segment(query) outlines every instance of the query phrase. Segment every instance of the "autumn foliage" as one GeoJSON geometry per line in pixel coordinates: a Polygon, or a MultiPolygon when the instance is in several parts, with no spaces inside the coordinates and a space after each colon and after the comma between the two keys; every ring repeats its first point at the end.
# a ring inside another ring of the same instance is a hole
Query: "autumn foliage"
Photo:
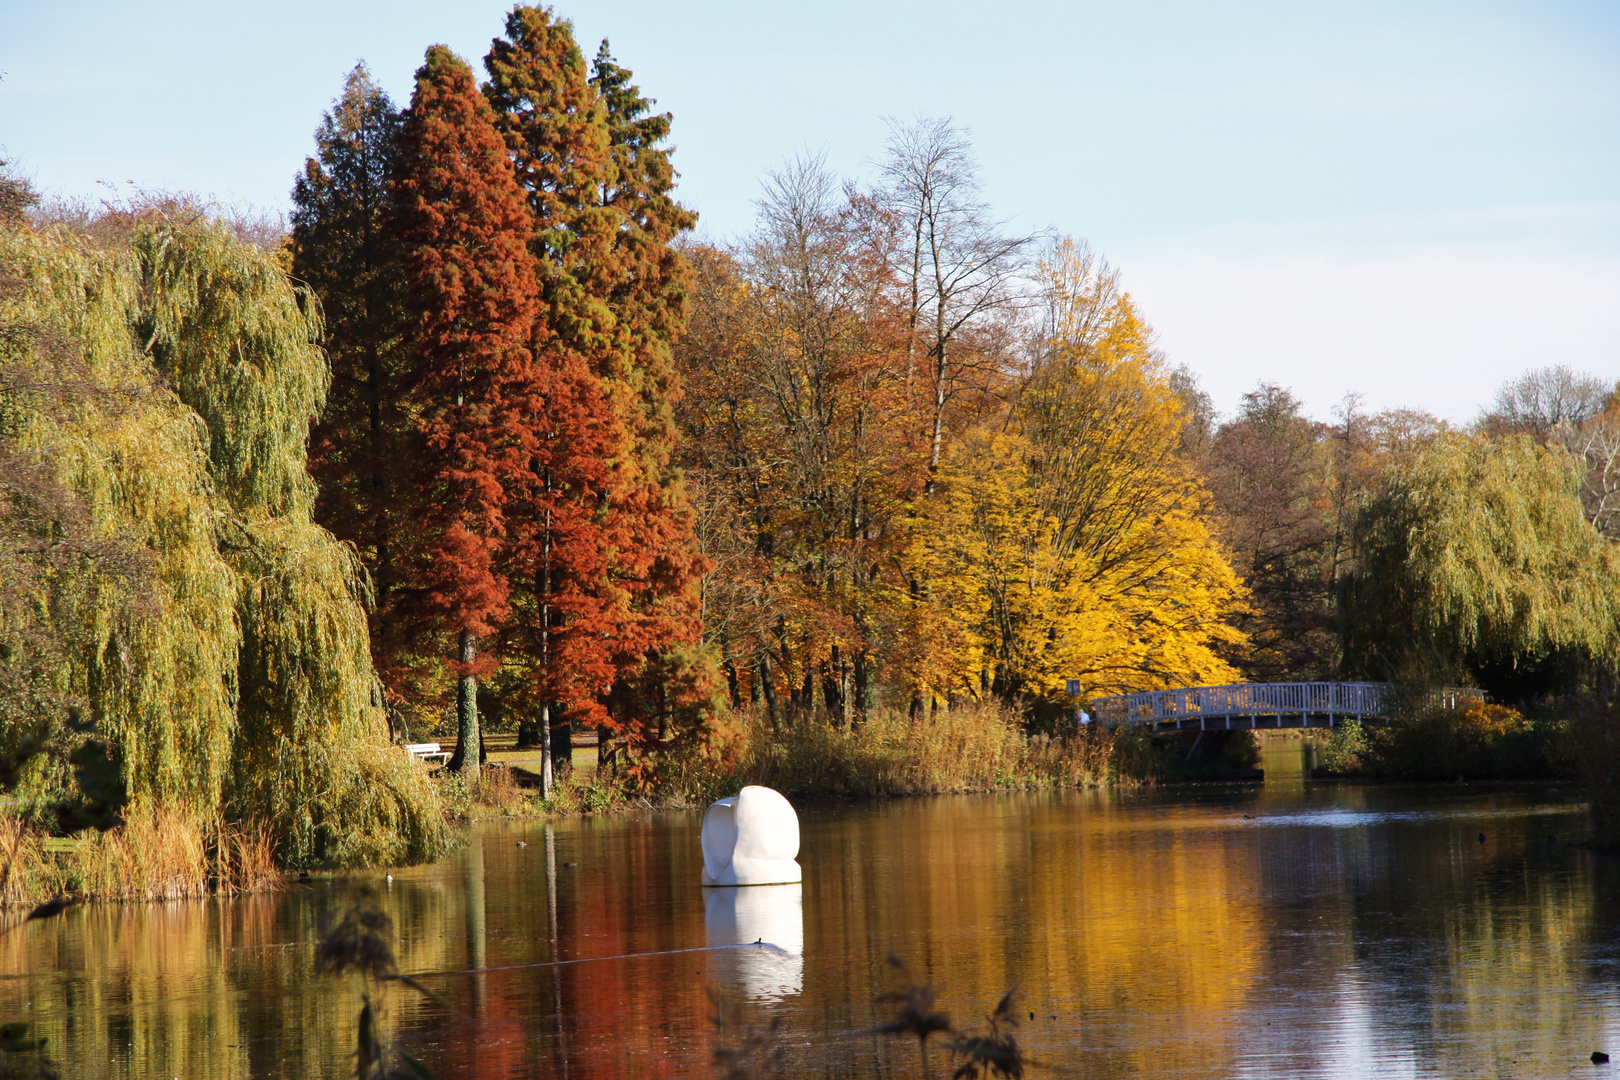
{"type": "MultiPolygon", "coordinates": [[[[717,566],[706,587],[705,625],[722,658],[734,705],[750,700],[775,717],[826,715],[851,728],[875,706],[905,709],[918,719],[954,702],[992,701],[1061,708],[1071,678],[1084,696],[1229,679],[1246,639],[1232,624],[1246,596],[1207,522],[1208,493],[1181,448],[1186,407],[1151,345],[1151,332],[1113,273],[1076,243],[1064,241],[1023,272],[1037,287],[1014,296],[1006,267],[1018,245],[989,231],[963,193],[919,196],[918,161],[891,162],[885,173],[908,181],[894,188],[848,193],[811,160],[772,177],[755,239],[735,250],[694,250],[697,284],[692,324],[680,350],[687,393],[680,406],[684,458],[699,493],[700,536],[717,566]]],[[[967,184],[963,153],[941,154],[931,182],[967,184]]],[[[892,154],[937,149],[942,128],[896,138],[892,154]]]]}
{"type": "Polygon", "coordinates": [[[405,348],[412,361],[409,383],[417,408],[414,524],[424,532],[409,603],[455,630],[487,637],[507,614],[509,585],[501,566],[508,512],[524,510],[512,495],[529,476],[532,430],[529,420],[534,366],[529,347],[537,311],[535,269],[527,248],[528,216],[490,110],[465,63],[438,45],[428,52],[405,123],[395,185],[395,227],[403,245],[409,317],[405,348]]]}
{"type": "Polygon", "coordinates": [[[351,319],[338,326],[334,351],[362,391],[339,398],[317,425],[315,474],[356,499],[323,502],[324,521],[361,550],[380,587],[373,623],[375,656],[397,704],[434,703],[455,682],[461,733],[459,759],[476,769],[479,681],[486,707],[550,727],[561,717],[621,734],[632,750],[666,731],[671,711],[705,697],[695,585],[705,568],[692,541],[691,516],[673,460],[671,401],[678,393],[669,344],[683,320],[684,263],[669,242],[695,219],[668,196],[674,174],[659,143],[669,132],[604,49],[591,74],[566,24],[541,8],[518,7],[485,62],[490,80],[480,88],[469,66],[441,45],[429,50],[409,108],[399,118],[359,70],[321,132],[321,160],[311,160],[296,192],[295,267],[324,277],[330,302],[342,310],[394,305],[393,318],[351,319]],[[330,265],[376,258],[382,268],[348,283],[330,278],[330,265]],[[382,188],[356,158],[374,148],[388,156],[382,188]]]}
{"type": "MultiPolygon", "coordinates": [[[[1310,420],[1286,388],[1262,384],[1222,423],[1188,371],[1169,367],[1120,275],[1078,241],[1007,231],[984,202],[966,134],[947,119],[894,124],[870,185],[843,182],[814,157],[796,159],[766,179],[755,231],[731,245],[682,242],[697,219],[674,198],[670,115],[658,112],[604,43],[592,59],[551,9],[516,6],[483,61],[484,79],[442,46],[431,48],[403,114],[357,69],[325,123],[296,191],[292,262],[332,313],[328,343],[338,387],[311,433],[320,520],[358,549],[373,579],[372,650],[397,712],[444,713],[455,688],[463,763],[475,765],[481,714],[566,751],[575,726],[597,727],[609,764],[645,778],[659,752],[686,741],[721,746],[718,700],[755,709],[768,731],[810,720],[852,732],[883,708],[921,725],[960,705],[1004,707],[1044,725],[1097,695],[1215,682],[1327,677],[1375,668],[1357,636],[1357,596],[1385,607],[1365,569],[1382,557],[1373,515],[1394,506],[1392,484],[1451,445],[1435,418],[1404,409],[1367,416],[1348,398],[1334,426],[1310,420]]],[[[1558,402],[1535,438],[1579,446],[1590,464],[1584,496],[1602,521],[1611,487],[1602,410],[1551,376],[1513,396],[1503,426],[1558,402]]],[[[1407,560],[1428,550],[1391,534],[1389,549],[1407,560]]]]}

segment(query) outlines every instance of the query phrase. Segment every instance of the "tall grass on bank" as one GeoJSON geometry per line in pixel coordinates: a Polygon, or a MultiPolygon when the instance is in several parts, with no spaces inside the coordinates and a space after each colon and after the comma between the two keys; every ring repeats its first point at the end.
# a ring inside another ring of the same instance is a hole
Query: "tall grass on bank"
{"type": "Polygon", "coordinates": [[[671,755],[659,772],[658,785],[662,792],[698,800],[734,793],[743,784],[762,784],[792,797],[861,797],[937,794],[1002,788],[1072,786],[1108,781],[1114,738],[1096,726],[1064,737],[1027,736],[1016,713],[995,704],[968,704],[920,721],[894,710],[873,710],[864,722],[847,729],[819,718],[801,718],[773,725],[761,711],[745,710],[731,714],[700,744],[671,755]]]}
{"type": "Polygon", "coordinates": [[[103,833],[92,832],[75,840],[48,841],[22,819],[9,815],[0,816],[0,856],[16,851],[0,903],[11,905],[33,905],[55,896],[121,901],[171,900],[223,893],[227,895],[276,889],[282,879],[268,828],[197,821],[182,809],[169,805],[150,806],[143,803],[129,807],[123,824],[103,833]]]}

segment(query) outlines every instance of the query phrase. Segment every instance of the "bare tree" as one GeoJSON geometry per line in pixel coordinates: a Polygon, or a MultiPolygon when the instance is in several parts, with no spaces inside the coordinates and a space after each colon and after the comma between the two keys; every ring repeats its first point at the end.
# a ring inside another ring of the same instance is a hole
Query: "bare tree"
{"type": "Polygon", "coordinates": [[[1590,419],[1578,427],[1566,422],[1554,429],[1553,438],[1584,461],[1586,470],[1581,493],[1587,517],[1600,532],[1611,540],[1620,541],[1620,403],[1605,412],[1590,419]]]}
{"type": "Polygon", "coordinates": [[[878,565],[894,544],[888,522],[897,505],[921,484],[920,443],[898,387],[902,362],[894,341],[888,279],[874,262],[868,217],[817,154],[796,158],[767,177],[759,204],[759,227],[747,243],[735,251],[692,250],[697,275],[691,328],[680,349],[687,394],[680,405],[684,461],[704,500],[702,536],[717,565],[705,585],[709,633],[723,648],[734,700],[741,701],[745,683],[774,718],[778,677],[783,678],[796,712],[839,714],[847,726],[859,721],[867,698],[878,565]]]}
{"type": "Polygon", "coordinates": [[[1603,411],[1606,402],[1615,391],[1615,385],[1594,376],[1577,373],[1561,364],[1530,371],[1504,385],[1497,393],[1493,406],[1484,416],[1485,428],[1492,434],[1526,433],[1544,442],[1560,424],[1568,424],[1578,429],[1603,411]]]}
{"type": "Polygon", "coordinates": [[[1015,306],[1023,299],[1021,285],[1027,254],[1038,235],[1007,235],[982,198],[967,131],[946,118],[918,118],[908,124],[890,120],[890,133],[873,202],[894,219],[903,241],[896,246],[893,272],[902,290],[907,333],[907,380],[915,379],[917,368],[926,368],[929,390],[930,475],[938,469],[943,446],[947,413],[953,398],[999,366],[995,356],[987,356],[964,341],[991,318],[1015,306]]]}
{"type": "Polygon", "coordinates": [[[1583,461],[1585,469],[1581,495],[1588,518],[1606,537],[1620,541],[1620,384],[1558,365],[1529,371],[1503,386],[1481,422],[1489,435],[1528,434],[1541,443],[1561,446],[1583,461]]]}

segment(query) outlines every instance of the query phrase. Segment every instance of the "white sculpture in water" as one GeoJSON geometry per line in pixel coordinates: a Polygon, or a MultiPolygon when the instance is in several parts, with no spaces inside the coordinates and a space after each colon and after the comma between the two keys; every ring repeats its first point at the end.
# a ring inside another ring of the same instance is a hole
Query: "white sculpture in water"
{"type": "Polygon", "coordinates": [[[768,885],[801,882],[803,873],[796,859],[800,842],[798,819],[787,799],[773,789],[753,785],[744,787],[737,796],[720,800],[709,806],[702,825],[701,838],[704,867],[701,883],[706,886],[768,885]]]}

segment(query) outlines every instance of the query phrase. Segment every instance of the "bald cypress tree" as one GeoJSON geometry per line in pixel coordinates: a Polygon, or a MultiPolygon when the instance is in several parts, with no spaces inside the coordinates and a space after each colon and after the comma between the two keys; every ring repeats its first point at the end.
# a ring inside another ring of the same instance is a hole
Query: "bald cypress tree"
{"type": "Polygon", "coordinates": [[[674,436],[670,402],[678,391],[670,345],[685,320],[686,265],[669,242],[695,219],[669,196],[675,175],[660,144],[670,128],[668,115],[650,115],[649,105],[604,49],[590,70],[568,24],[544,8],[515,7],[486,59],[487,92],[536,220],[531,245],[539,269],[545,363],[589,373],[592,399],[601,403],[600,429],[624,443],[614,454],[614,467],[589,484],[562,483],[554,496],[592,499],[591,526],[568,539],[579,566],[598,565],[603,571],[564,580],[552,575],[550,589],[571,589],[576,613],[561,618],[547,636],[551,647],[573,649],[574,661],[607,678],[561,686],[553,664],[540,677],[550,694],[568,694],[572,714],[641,739],[648,730],[648,695],[632,692],[652,656],[698,637],[695,585],[702,567],[693,550],[690,510],[671,461],[674,436]],[[610,687],[616,710],[609,713],[603,687],[610,687]]]}
{"type": "Polygon", "coordinates": [[[392,224],[403,247],[409,329],[404,337],[412,411],[418,416],[413,455],[417,503],[411,508],[421,534],[408,575],[410,598],[401,604],[420,628],[454,638],[452,669],[457,677],[458,746],[453,764],[476,775],[481,751],[476,699],[477,678],[492,666],[477,659],[477,642],[494,634],[508,614],[511,584],[501,565],[512,492],[530,476],[533,437],[530,340],[536,319],[536,270],[528,246],[533,221],[490,111],[467,65],[442,45],[427,51],[403,126],[392,224]]]}

